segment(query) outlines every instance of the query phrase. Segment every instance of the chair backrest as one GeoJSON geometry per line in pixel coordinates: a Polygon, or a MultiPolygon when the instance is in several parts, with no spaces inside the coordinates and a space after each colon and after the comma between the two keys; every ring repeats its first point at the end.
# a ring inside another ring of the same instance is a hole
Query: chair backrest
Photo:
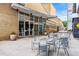
{"type": "Polygon", "coordinates": [[[69,47],[69,38],[70,36],[69,32],[58,32],[57,35],[57,40],[55,42],[56,47],[60,47],[65,48],[69,47]]]}
{"type": "Polygon", "coordinates": [[[58,33],[53,33],[53,38],[57,38],[58,37],[58,33]]]}
{"type": "Polygon", "coordinates": [[[70,36],[71,35],[67,32],[59,32],[58,34],[58,38],[69,38],[70,36]]]}
{"type": "Polygon", "coordinates": [[[51,37],[53,37],[53,33],[54,32],[48,34],[49,39],[51,37]]]}
{"type": "Polygon", "coordinates": [[[63,48],[67,48],[69,45],[69,41],[70,37],[69,39],[70,35],[68,32],[59,32],[58,35],[59,41],[61,46],[63,46],[63,48]]]}
{"type": "Polygon", "coordinates": [[[40,39],[40,45],[46,45],[47,43],[47,38],[44,38],[40,39]]]}
{"type": "Polygon", "coordinates": [[[39,37],[38,36],[34,36],[32,41],[35,42],[35,41],[39,41],[39,37]]]}

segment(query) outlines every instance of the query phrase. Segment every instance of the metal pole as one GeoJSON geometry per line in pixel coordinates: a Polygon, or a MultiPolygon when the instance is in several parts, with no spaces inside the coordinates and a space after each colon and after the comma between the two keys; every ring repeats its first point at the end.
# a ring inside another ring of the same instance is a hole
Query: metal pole
{"type": "Polygon", "coordinates": [[[68,3],[67,6],[67,31],[68,29],[68,18],[69,20],[68,14],[69,16],[68,11],[68,3]]]}

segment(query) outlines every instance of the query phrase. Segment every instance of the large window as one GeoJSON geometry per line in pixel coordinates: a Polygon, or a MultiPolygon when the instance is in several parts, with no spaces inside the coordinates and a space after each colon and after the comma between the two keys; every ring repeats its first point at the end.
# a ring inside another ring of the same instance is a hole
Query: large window
{"type": "Polygon", "coordinates": [[[41,17],[40,18],[31,14],[25,14],[20,12],[19,15],[19,35],[22,36],[26,36],[31,35],[35,34],[33,35],[43,34],[44,30],[45,32],[45,27],[46,19],[41,17]]]}
{"type": "MultiPolygon", "coordinates": [[[[20,12],[19,15],[19,36],[25,36],[32,35],[34,30],[33,29],[33,25],[34,23],[30,21],[33,21],[33,17],[32,16],[34,15],[25,14],[20,12]],[[29,20],[29,21],[28,22],[28,20],[29,20]]],[[[39,29],[35,29],[35,30],[37,34],[37,30],[39,29]]],[[[37,28],[36,25],[35,28],[37,28]]]]}
{"type": "Polygon", "coordinates": [[[46,19],[41,17],[39,19],[39,33],[42,34],[43,34],[43,33],[45,30],[46,23],[46,19]]]}
{"type": "Polygon", "coordinates": [[[19,16],[19,36],[24,36],[24,13],[21,13],[20,11],[19,16]]]}

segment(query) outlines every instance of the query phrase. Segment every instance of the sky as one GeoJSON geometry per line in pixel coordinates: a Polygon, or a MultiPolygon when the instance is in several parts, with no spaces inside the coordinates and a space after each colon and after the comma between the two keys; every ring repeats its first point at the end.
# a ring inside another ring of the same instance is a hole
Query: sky
{"type": "Polygon", "coordinates": [[[67,20],[67,3],[54,3],[52,4],[56,10],[56,15],[59,19],[60,17],[60,20],[65,21],[67,20]]]}

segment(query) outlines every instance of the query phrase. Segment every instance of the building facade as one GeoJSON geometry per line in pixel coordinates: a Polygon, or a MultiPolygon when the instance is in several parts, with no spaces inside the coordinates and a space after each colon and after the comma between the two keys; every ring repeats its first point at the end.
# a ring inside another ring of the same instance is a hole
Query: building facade
{"type": "Polygon", "coordinates": [[[69,3],[68,6],[68,15],[67,13],[68,17],[67,15],[68,19],[68,30],[72,30],[72,18],[71,14],[72,16],[73,7],[73,3],[69,3]]]}
{"type": "Polygon", "coordinates": [[[54,16],[56,13],[56,11],[52,4],[48,4],[47,2],[47,4],[35,3],[24,3],[26,4],[22,3],[15,3],[9,4],[7,3],[3,4],[4,3],[0,4],[0,32],[1,36],[0,34],[0,40],[5,39],[9,39],[9,35],[13,32],[17,34],[17,36],[23,37],[37,35],[43,35],[46,29],[46,25],[45,27],[46,23],[46,19],[47,20],[52,17],[54,17],[54,16]]]}
{"type": "Polygon", "coordinates": [[[0,34],[0,40],[7,39],[8,39],[11,32],[14,32],[18,35],[19,30],[18,32],[19,25],[18,20],[18,12],[12,9],[10,5],[12,4],[0,4],[0,32],[1,36],[0,34]]]}
{"type": "Polygon", "coordinates": [[[79,30],[78,26],[79,22],[79,4],[78,3],[75,3],[68,5],[72,7],[70,7],[71,9],[72,10],[68,12],[71,14],[67,14],[72,17],[70,17],[71,19],[71,24],[72,22],[71,26],[73,27],[71,27],[73,31],[73,36],[79,38],[79,30]]]}

